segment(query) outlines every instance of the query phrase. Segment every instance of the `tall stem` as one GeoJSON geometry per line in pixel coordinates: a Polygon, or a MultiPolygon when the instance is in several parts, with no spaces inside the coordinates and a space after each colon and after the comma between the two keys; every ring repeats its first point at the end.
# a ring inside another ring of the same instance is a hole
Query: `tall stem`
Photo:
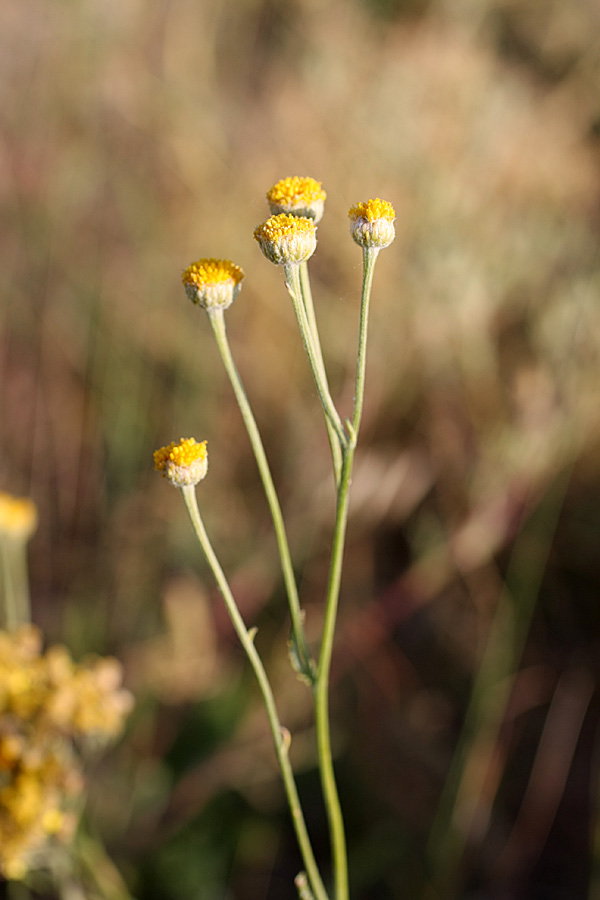
{"type": "MultiPolygon", "coordinates": [[[[313,341],[316,361],[324,384],[328,386],[326,371],[321,346],[311,289],[307,262],[305,261],[299,265],[300,291],[313,341]]],[[[334,426],[327,415],[325,421],[331,450],[336,488],[340,480],[342,461],[341,447],[334,426]]]]}
{"type": "Polygon", "coordinates": [[[265,705],[273,740],[274,746],[297,839],[311,887],[316,900],[329,900],[316,863],[306,826],[289,757],[290,736],[280,723],[271,687],[264,667],[253,641],[254,634],[248,631],[236,603],[226,578],[210,542],[198,509],[195,489],[192,485],[182,488],[184,500],[197,537],[222,595],[235,630],[255,673],[265,705]]]}
{"type": "Polygon", "coordinates": [[[370,299],[375,263],[380,249],[364,247],[363,252],[363,274],[357,362],[355,386],[354,409],[352,423],[355,436],[357,436],[361,422],[365,385],[366,363],[366,351],[368,331],[368,322],[370,299]]]}
{"type": "Polygon", "coordinates": [[[315,718],[320,775],[329,824],[335,879],[335,900],[348,900],[348,875],[346,843],[343,820],[332,760],[329,714],[329,678],[337,613],[349,500],[349,489],[354,453],[354,447],[349,447],[343,453],[343,461],[338,496],[326,605],[325,617],[319,658],[315,691],[315,718]]]}
{"type": "Polygon", "coordinates": [[[312,332],[302,298],[298,266],[292,265],[284,267],[286,282],[294,307],[304,345],[310,364],[317,389],[325,415],[328,418],[342,448],[346,446],[348,440],[342,422],[331,397],[329,389],[319,364],[317,353],[315,349],[312,332]]]}
{"type": "Polygon", "coordinates": [[[227,337],[223,312],[221,309],[211,309],[208,315],[220,354],[240,409],[245,426],[249,436],[273,522],[290,612],[293,634],[297,650],[299,667],[302,673],[312,683],[314,679],[314,666],[307,649],[298,592],[282,513],[264,448],[257,425],[233,358],[227,337]]]}
{"type": "Polygon", "coordinates": [[[13,577],[9,540],[0,536],[0,566],[2,574],[2,585],[3,593],[2,616],[3,620],[2,625],[7,631],[13,631],[18,623],[18,608],[13,577]]]}
{"type": "Polygon", "coordinates": [[[0,568],[2,572],[2,581],[3,603],[2,615],[5,629],[12,632],[17,626],[31,621],[29,583],[27,563],[27,542],[19,537],[3,536],[0,539],[0,568]]]}
{"type": "Polygon", "coordinates": [[[342,466],[338,489],[336,513],[326,603],[325,617],[319,658],[315,691],[315,711],[319,765],[329,824],[334,865],[336,900],[348,900],[348,872],[346,842],[342,815],[333,767],[329,719],[329,679],[341,580],[345,539],[349,507],[349,494],[356,442],[360,425],[364,397],[369,306],[374,267],[378,250],[364,248],[363,256],[363,277],[354,405],[350,439],[342,451],[342,466]]]}

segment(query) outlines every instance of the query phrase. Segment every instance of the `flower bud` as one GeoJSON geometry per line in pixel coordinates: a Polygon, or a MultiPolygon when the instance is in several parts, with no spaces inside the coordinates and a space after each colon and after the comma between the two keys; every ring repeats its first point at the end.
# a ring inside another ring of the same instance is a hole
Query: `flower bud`
{"type": "Polygon", "coordinates": [[[277,265],[298,265],[308,259],[314,252],[316,248],[316,227],[314,221],[310,218],[281,213],[270,217],[267,221],[255,229],[254,235],[264,255],[272,262],[277,265]]]}
{"type": "Polygon", "coordinates": [[[206,441],[199,443],[192,438],[184,439],[182,438],[179,443],[172,443],[154,452],[154,458],[155,468],[176,487],[181,488],[197,484],[206,476],[208,464],[206,445],[206,441]]]}
{"type": "Polygon", "coordinates": [[[370,248],[383,249],[391,244],[395,236],[394,222],[395,218],[395,213],[392,203],[377,198],[363,202],[359,202],[349,210],[350,226],[351,233],[355,242],[364,248],[370,248]]]}
{"type": "Polygon", "coordinates": [[[267,200],[272,214],[277,215],[282,213],[314,219],[315,225],[320,221],[323,215],[326,193],[322,188],[321,183],[310,177],[291,176],[283,179],[276,183],[267,193],[267,200]]]}
{"type": "Polygon", "coordinates": [[[208,311],[212,309],[226,309],[231,305],[241,289],[241,282],[244,277],[243,270],[230,261],[211,258],[205,258],[192,264],[186,268],[182,275],[182,279],[188,298],[194,303],[208,311]]]}

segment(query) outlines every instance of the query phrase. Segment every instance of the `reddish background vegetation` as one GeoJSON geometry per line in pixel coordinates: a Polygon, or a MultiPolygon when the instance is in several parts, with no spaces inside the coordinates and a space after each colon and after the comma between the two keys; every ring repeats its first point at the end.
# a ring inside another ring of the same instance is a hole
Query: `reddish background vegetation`
{"type": "Polygon", "coordinates": [[[261,257],[251,231],[266,216],[265,191],[279,178],[295,173],[320,179],[329,195],[310,272],[333,390],[344,415],[351,409],[361,254],[348,235],[347,210],[357,200],[380,196],[392,201],[398,214],[396,243],[380,256],[375,278],[364,425],[357,459],[332,690],[337,765],[348,830],[354,900],[454,897],[512,900],[597,897],[597,772],[600,502],[598,365],[600,361],[599,146],[600,9],[596,2],[395,0],[249,0],[245,3],[11,0],[0,8],[1,137],[0,489],[33,496],[41,513],[30,555],[34,617],[51,640],[64,640],[76,655],[92,649],[118,654],[139,701],[127,735],[94,775],[88,817],[139,900],[291,899],[298,861],[257,692],[195,543],[178,495],[152,472],[152,450],[184,434],[209,441],[210,471],[199,498],[208,526],[247,621],[259,625],[258,645],[273,677],[284,723],[294,732],[293,756],[319,856],[328,858],[306,689],[295,681],[284,657],[288,623],[268,515],[243,427],[202,313],[186,300],[178,274],[198,256],[230,257],[247,271],[244,289],[226,318],[232,346],[261,427],[286,516],[310,635],[319,635],[333,510],[325,433],[281,274],[261,257]]]}

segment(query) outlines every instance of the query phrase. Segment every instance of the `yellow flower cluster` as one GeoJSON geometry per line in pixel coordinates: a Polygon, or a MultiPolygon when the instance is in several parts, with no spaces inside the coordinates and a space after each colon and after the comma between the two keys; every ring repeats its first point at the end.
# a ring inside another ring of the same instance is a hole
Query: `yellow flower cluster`
{"type": "Polygon", "coordinates": [[[65,648],[56,645],[43,654],[40,632],[32,626],[24,626],[15,633],[0,632],[0,875],[9,879],[22,879],[30,870],[44,866],[53,848],[70,843],[78,821],[77,807],[84,785],[79,750],[86,744],[101,744],[118,735],[132,706],[132,696],[121,687],[122,672],[118,661],[108,658],[99,658],[80,665],[75,664],[65,648]]]}
{"type": "Polygon", "coordinates": [[[199,443],[193,438],[181,439],[179,443],[174,442],[155,451],[154,456],[155,470],[157,470],[175,486],[180,488],[197,484],[206,476],[208,464],[206,441],[199,443]]]}

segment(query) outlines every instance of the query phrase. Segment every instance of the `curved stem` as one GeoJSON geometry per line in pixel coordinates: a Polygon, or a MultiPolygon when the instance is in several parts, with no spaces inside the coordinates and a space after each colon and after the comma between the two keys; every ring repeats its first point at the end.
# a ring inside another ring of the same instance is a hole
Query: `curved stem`
{"type": "Polygon", "coordinates": [[[328,386],[321,370],[314,344],[313,337],[302,298],[298,266],[284,266],[286,284],[291,296],[306,352],[308,357],[319,396],[326,416],[329,420],[338,439],[341,448],[346,447],[348,440],[342,422],[331,397],[328,386]]]}
{"type": "MultiPolygon", "coordinates": [[[[299,272],[301,295],[309,326],[312,335],[316,360],[324,384],[328,386],[327,378],[321,346],[311,289],[307,262],[305,261],[299,265],[299,272]]],[[[331,450],[334,473],[335,485],[339,485],[342,461],[341,447],[334,426],[327,415],[325,421],[331,450]]]]}
{"type": "Polygon", "coordinates": [[[233,358],[227,337],[223,312],[220,308],[208,311],[208,315],[220,354],[240,409],[245,426],[249,436],[273,522],[291,617],[293,634],[296,646],[300,671],[310,682],[314,683],[314,665],[307,648],[303,625],[303,619],[295,577],[282,513],[264,448],[257,425],[233,358]]]}
{"type": "Polygon", "coordinates": [[[192,485],[181,489],[191,521],[198,539],[224,600],[234,628],[251,664],[258,682],[265,705],[277,758],[280,768],[294,828],[310,884],[316,900],[329,900],[318,869],[308,834],[289,757],[290,734],[280,724],[273,694],[265,669],[253,641],[253,633],[249,632],[240,613],[226,578],[210,542],[198,509],[195,489],[192,485]]]}

